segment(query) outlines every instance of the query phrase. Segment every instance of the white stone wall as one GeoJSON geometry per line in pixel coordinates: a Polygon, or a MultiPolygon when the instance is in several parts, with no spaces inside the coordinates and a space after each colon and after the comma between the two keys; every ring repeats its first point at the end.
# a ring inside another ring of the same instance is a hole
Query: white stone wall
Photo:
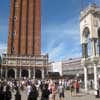
{"type": "Polygon", "coordinates": [[[97,12],[96,10],[97,8],[92,7],[88,7],[87,10],[83,10],[81,13],[80,22],[80,30],[81,44],[84,43],[86,43],[87,42],[83,35],[83,32],[86,27],[88,27],[89,28],[90,36],[89,38],[97,38],[98,36],[98,30],[100,27],[100,12],[99,14],[100,10],[100,8],[97,12]]]}
{"type": "Polygon", "coordinates": [[[62,62],[54,62],[56,63],[52,63],[53,68],[53,72],[59,72],[62,77],[62,62]]]}
{"type": "Polygon", "coordinates": [[[81,65],[81,59],[79,58],[73,58],[75,59],[68,60],[64,60],[62,63],[62,71],[63,75],[76,75],[77,73],[82,74],[83,74],[83,67],[81,65]]]}
{"type": "MultiPolygon", "coordinates": [[[[81,58],[75,58],[71,60],[64,60],[59,62],[55,62],[54,64],[54,62],[50,64],[48,71],[53,72],[59,72],[61,76],[62,75],[77,75],[78,72],[79,75],[84,74],[84,68],[81,64],[81,58]]],[[[91,74],[92,74],[94,70],[93,71],[93,66],[89,65],[88,68],[88,73],[91,74]]],[[[98,75],[100,75],[100,63],[97,67],[98,71],[98,75]]]]}

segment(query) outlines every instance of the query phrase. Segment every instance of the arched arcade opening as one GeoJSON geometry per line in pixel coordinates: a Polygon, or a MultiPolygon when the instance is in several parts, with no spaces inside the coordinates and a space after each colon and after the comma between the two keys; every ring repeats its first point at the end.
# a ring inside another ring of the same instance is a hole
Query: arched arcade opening
{"type": "Polygon", "coordinates": [[[27,69],[23,69],[21,72],[21,76],[24,77],[28,77],[29,74],[27,69]]]}
{"type": "Polygon", "coordinates": [[[35,78],[37,79],[41,79],[42,78],[42,74],[41,70],[37,69],[35,71],[35,78]]]}
{"type": "Polygon", "coordinates": [[[9,69],[7,73],[8,78],[15,78],[15,71],[13,69],[9,69]]]}

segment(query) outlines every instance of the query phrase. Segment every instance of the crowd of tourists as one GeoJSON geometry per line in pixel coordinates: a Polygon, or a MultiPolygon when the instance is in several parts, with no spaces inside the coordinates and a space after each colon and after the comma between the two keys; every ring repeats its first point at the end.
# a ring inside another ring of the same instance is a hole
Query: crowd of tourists
{"type": "Polygon", "coordinates": [[[74,90],[75,89],[76,89],[76,93],[79,93],[80,85],[80,81],[76,80],[33,80],[35,79],[31,80],[24,79],[22,80],[0,80],[0,100],[12,100],[12,93],[15,93],[15,98],[14,96],[15,100],[23,100],[21,99],[22,97],[21,92],[26,91],[27,95],[27,100],[38,100],[38,97],[40,97],[40,100],[56,100],[57,95],[59,96],[59,100],[64,100],[65,94],[65,90],[71,90],[71,95],[74,90]]]}

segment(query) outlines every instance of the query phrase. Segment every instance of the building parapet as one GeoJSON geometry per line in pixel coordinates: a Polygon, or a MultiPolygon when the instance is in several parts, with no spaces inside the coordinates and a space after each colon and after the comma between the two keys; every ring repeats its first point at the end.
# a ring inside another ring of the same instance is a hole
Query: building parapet
{"type": "Polygon", "coordinates": [[[3,55],[2,60],[2,66],[28,66],[26,67],[31,66],[32,67],[36,66],[41,67],[42,66],[46,67],[48,64],[48,55],[34,56],[30,57],[32,56],[27,57],[29,56],[16,56],[12,55],[12,56],[7,55],[3,55]]]}
{"type": "Polygon", "coordinates": [[[89,5],[88,7],[81,11],[80,18],[80,20],[85,19],[83,18],[89,14],[89,13],[93,13],[96,14],[94,13],[100,14],[100,7],[94,4],[89,5]]]}

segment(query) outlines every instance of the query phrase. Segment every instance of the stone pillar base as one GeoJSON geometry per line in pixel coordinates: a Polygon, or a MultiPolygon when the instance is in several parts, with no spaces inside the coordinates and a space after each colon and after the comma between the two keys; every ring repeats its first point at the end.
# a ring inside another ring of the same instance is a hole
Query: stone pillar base
{"type": "Polygon", "coordinates": [[[88,80],[87,75],[87,67],[84,67],[84,79],[85,89],[86,93],[88,89],[87,84],[87,78],[88,80]]]}

